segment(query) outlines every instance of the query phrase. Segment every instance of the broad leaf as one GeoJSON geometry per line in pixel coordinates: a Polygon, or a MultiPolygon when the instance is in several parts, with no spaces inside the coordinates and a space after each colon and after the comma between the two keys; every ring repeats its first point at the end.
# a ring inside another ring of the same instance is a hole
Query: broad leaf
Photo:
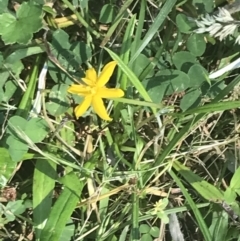
{"type": "Polygon", "coordinates": [[[32,3],[28,2],[23,2],[17,10],[16,15],[15,17],[13,14],[8,13],[4,13],[0,15],[0,35],[2,35],[2,38],[6,45],[7,44],[12,44],[18,42],[16,43],[23,44],[28,44],[31,39],[32,39],[33,33],[37,32],[38,31],[42,28],[42,11],[41,7],[37,5],[33,5],[32,3]]]}

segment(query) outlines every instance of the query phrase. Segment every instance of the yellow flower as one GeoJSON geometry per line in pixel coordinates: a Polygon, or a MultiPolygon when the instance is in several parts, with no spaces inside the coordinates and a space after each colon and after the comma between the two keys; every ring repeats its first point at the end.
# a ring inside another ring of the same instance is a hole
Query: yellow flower
{"type": "Polygon", "coordinates": [[[121,97],[125,94],[121,89],[111,88],[111,89],[104,87],[109,80],[112,74],[117,63],[116,61],[112,61],[105,65],[102,71],[98,77],[94,68],[91,68],[86,71],[86,76],[81,80],[87,85],[81,84],[76,84],[72,85],[68,88],[68,92],[82,96],[84,96],[83,102],[76,107],[74,111],[77,118],[78,118],[84,114],[91,105],[94,110],[100,118],[110,121],[113,120],[109,116],[103,102],[102,98],[116,98],[121,97]]]}

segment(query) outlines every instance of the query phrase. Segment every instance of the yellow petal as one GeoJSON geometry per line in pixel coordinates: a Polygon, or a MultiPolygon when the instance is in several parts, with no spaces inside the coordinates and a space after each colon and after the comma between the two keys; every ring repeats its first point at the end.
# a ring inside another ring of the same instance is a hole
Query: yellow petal
{"type": "Polygon", "coordinates": [[[97,93],[98,96],[102,98],[118,98],[124,96],[124,92],[120,89],[114,88],[111,89],[103,87],[101,89],[100,87],[97,93]]]}
{"type": "Polygon", "coordinates": [[[109,116],[105,107],[103,101],[99,96],[95,95],[92,99],[92,105],[94,110],[97,114],[98,116],[104,120],[110,121],[112,120],[109,116]]]}
{"type": "Polygon", "coordinates": [[[86,75],[85,78],[82,78],[83,81],[88,85],[92,86],[96,84],[97,80],[97,74],[94,68],[91,68],[86,71],[86,75]]]}
{"type": "Polygon", "coordinates": [[[92,101],[92,97],[90,96],[88,96],[84,98],[83,102],[76,107],[74,111],[77,119],[85,113],[90,106],[92,101]]]}
{"type": "Polygon", "coordinates": [[[80,85],[73,84],[75,85],[71,85],[68,89],[67,91],[70,93],[75,94],[81,95],[84,96],[91,94],[91,89],[87,86],[79,84],[80,85]]]}
{"type": "Polygon", "coordinates": [[[85,78],[81,78],[82,81],[86,84],[91,87],[95,85],[94,82],[89,79],[85,78]]]}
{"type": "Polygon", "coordinates": [[[116,65],[117,65],[117,61],[112,61],[110,62],[106,65],[104,67],[99,77],[98,78],[97,83],[98,87],[102,87],[106,85],[106,84],[109,80],[111,76],[112,75],[116,65]]]}

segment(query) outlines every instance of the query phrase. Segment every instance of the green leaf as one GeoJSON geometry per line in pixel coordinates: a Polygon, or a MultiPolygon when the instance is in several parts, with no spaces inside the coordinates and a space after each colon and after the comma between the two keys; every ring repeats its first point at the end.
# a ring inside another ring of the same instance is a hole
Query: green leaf
{"type": "Polygon", "coordinates": [[[170,78],[169,84],[166,91],[166,95],[170,95],[174,93],[178,93],[183,91],[190,87],[191,86],[191,82],[189,78],[184,72],[177,70],[164,70],[166,71],[161,71],[161,73],[166,74],[165,77],[170,78]]]}
{"type": "Polygon", "coordinates": [[[149,233],[152,234],[150,235],[156,238],[159,237],[160,232],[159,228],[154,226],[153,228],[152,226],[149,233]]]}
{"type": "Polygon", "coordinates": [[[235,191],[236,191],[240,192],[240,167],[238,167],[238,168],[235,172],[230,182],[230,188],[234,190],[235,191]]]}
{"type": "Polygon", "coordinates": [[[32,104],[33,97],[35,92],[35,89],[37,85],[38,79],[38,74],[40,62],[40,56],[37,56],[37,57],[33,63],[33,67],[31,72],[29,76],[28,84],[27,89],[24,93],[18,106],[19,109],[18,109],[16,113],[17,115],[21,115],[22,117],[27,118],[28,115],[29,117],[29,114],[32,104]]]}
{"type": "Polygon", "coordinates": [[[4,92],[1,86],[0,88],[0,102],[5,101],[3,100],[4,98],[4,92]]]}
{"type": "Polygon", "coordinates": [[[84,63],[90,59],[92,55],[92,53],[91,49],[88,45],[83,42],[77,41],[72,44],[70,48],[73,53],[78,64],[80,65],[84,63]]]}
{"type": "Polygon", "coordinates": [[[85,8],[88,6],[88,1],[90,0],[73,0],[73,2],[72,0],[73,4],[75,7],[76,8],[80,7],[84,9],[85,8]]]}
{"type": "Polygon", "coordinates": [[[3,101],[8,102],[13,96],[17,89],[17,88],[16,84],[12,81],[7,81],[5,84],[5,91],[3,96],[1,97],[3,97],[3,101]]]}
{"type": "MultiPolygon", "coordinates": [[[[164,162],[169,154],[173,151],[174,151],[176,146],[187,137],[192,130],[193,126],[197,125],[202,119],[206,115],[201,113],[197,115],[181,128],[176,131],[172,131],[172,133],[169,137],[169,142],[162,152],[156,159],[153,165],[156,168],[164,162]]],[[[221,100],[233,90],[236,85],[238,85],[238,84],[240,80],[240,76],[238,76],[234,79],[214,98],[213,103],[216,103],[221,100]]],[[[155,176],[155,172],[154,171],[152,172],[148,172],[144,175],[143,179],[144,177],[143,183],[147,183],[154,174],[155,176]]],[[[181,124],[181,118],[180,120],[179,124],[180,122],[181,124]]]]}
{"type": "Polygon", "coordinates": [[[157,76],[144,80],[142,83],[143,85],[146,89],[153,102],[157,103],[161,102],[162,98],[166,95],[170,95],[175,92],[180,92],[185,90],[190,87],[190,80],[187,74],[181,71],[177,70],[161,70],[155,75],[157,76]]]}
{"type": "Polygon", "coordinates": [[[59,239],[63,231],[65,226],[76,206],[79,200],[83,186],[83,182],[72,172],[71,172],[61,179],[62,183],[67,184],[58,198],[50,212],[49,217],[45,226],[43,230],[42,231],[40,240],[43,241],[59,241],[59,239]]]}
{"type": "Polygon", "coordinates": [[[25,153],[26,154],[28,150],[28,145],[22,142],[17,138],[13,136],[9,136],[6,142],[8,146],[8,150],[11,157],[13,161],[17,162],[21,160],[25,153]]]}
{"type": "Polygon", "coordinates": [[[31,0],[34,2],[41,5],[43,5],[47,2],[44,0],[31,0]]]}
{"type": "Polygon", "coordinates": [[[189,109],[189,108],[193,108],[198,106],[200,104],[201,100],[202,93],[201,92],[199,89],[194,90],[194,89],[191,90],[189,90],[183,97],[180,102],[180,109],[181,107],[182,111],[185,111],[189,109]]]}
{"type": "Polygon", "coordinates": [[[233,226],[231,227],[229,227],[227,233],[226,240],[230,241],[231,240],[235,240],[239,241],[239,230],[235,228],[237,227],[233,226]]]}
{"type": "MultiPolygon", "coordinates": [[[[126,74],[126,75],[129,79],[129,80],[133,85],[139,92],[143,99],[146,101],[152,102],[152,100],[142,84],[130,68],[113,52],[109,49],[105,48],[105,49],[109,54],[112,58],[118,62],[118,66],[121,68],[122,72],[126,74]]],[[[153,107],[152,109],[155,114],[156,112],[156,111],[153,107]]]]}
{"type": "Polygon", "coordinates": [[[53,32],[52,41],[51,43],[54,48],[61,54],[62,53],[58,50],[66,49],[69,49],[71,45],[69,42],[69,36],[64,30],[60,29],[57,30],[53,32]]]}
{"type": "MultiPolygon", "coordinates": [[[[48,66],[49,72],[48,70],[50,77],[51,75],[52,80],[57,84],[61,84],[62,83],[71,85],[73,82],[73,80],[64,72],[60,69],[55,64],[50,61],[48,61],[48,66]]],[[[80,77],[84,77],[84,75],[80,75],[82,76],[78,76],[80,77]]]]}
{"type": "Polygon", "coordinates": [[[45,120],[38,118],[32,118],[31,120],[26,123],[26,127],[25,132],[31,140],[35,143],[36,143],[40,142],[45,138],[49,131],[49,128],[47,123],[45,120]]]}
{"type": "Polygon", "coordinates": [[[73,236],[75,232],[75,223],[70,219],[67,223],[63,230],[63,231],[60,238],[59,237],[59,241],[69,241],[73,240],[71,239],[73,236]]]}
{"type": "Polygon", "coordinates": [[[21,48],[16,50],[8,56],[7,57],[5,60],[5,62],[11,64],[24,58],[29,56],[44,52],[43,48],[42,48],[39,46],[31,46],[33,47],[21,48]]]}
{"type": "Polygon", "coordinates": [[[36,162],[33,180],[33,219],[35,226],[35,231],[36,239],[39,239],[42,230],[45,225],[45,221],[48,217],[51,210],[52,202],[53,191],[55,184],[55,180],[57,177],[56,168],[56,164],[49,160],[41,160],[41,159],[36,162]]]}
{"type": "Polygon", "coordinates": [[[13,161],[20,161],[24,154],[26,154],[28,150],[28,145],[26,141],[25,141],[27,137],[30,138],[33,143],[41,142],[45,137],[49,131],[48,127],[45,121],[40,118],[33,118],[29,121],[28,121],[23,118],[19,116],[14,116],[9,119],[9,125],[7,131],[10,135],[7,139],[8,149],[9,152],[11,157],[12,157],[13,161]]]}
{"type": "Polygon", "coordinates": [[[213,11],[214,7],[214,1],[210,0],[193,0],[192,3],[195,6],[199,13],[204,13],[204,15],[207,11],[207,13],[211,13],[213,11]]]}
{"type": "Polygon", "coordinates": [[[9,121],[10,125],[7,131],[13,135],[14,136],[19,138],[19,140],[24,140],[24,134],[25,134],[33,141],[31,142],[37,143],[42,141],[48,133],[49,131],[48,125],[47,125],[46,121],[40,118],[33,118],[28,121],[23,118],[19,116],[12,116],[9,121]],[[18,136],[16,132],[15,128],[20,131],[20,133],[18,136]],[[23,132],[23,135],[20,134],[22,134],[21,132],[23,132]]]}
{"type": "Polygon", "coordinates": [[[61,136],[64,140],[67,143],[71,146],[74,146],[75,144],[75,136],[73,131],[75,126],[73,122],[71,121],[67,121],[69,122],[65,123],[65,128],[61,128],[60,132],[59,132],[61,136]]]}
{"type": "Polygon", "coordinates": [[[194,26],[196,26],[195,22],[194,21],[190,22],[185,14],[178,14],[176,18],[176,22],[177,26],[181,33],[192,33],[192,30],[194,26]]]}
{"type": "Polygon", "coordinates": [[[0,148],[0,187],[4,187],[7,183],[9,179],[12,175],[13,172],[16,167],[16,162],[13,161],[10,156],[8,150],[4,148],[0,148]]]}
{"type": "Polygon", "coordinates": [[[175,53],[173,56],[173,62],[177,69],[178,69],[186,73],[187,73],[192,65],[198,63],[195,56],[191,53],[186,51],[182,51],[175,53]]]}
{"type": "Polygon", "coordinates": [[[240,215],[240,209],[239,202],[237,201],[233,201],[231,204],[227,205],[225,204],[227,208],[231,208],[230,209],[233,213],[239,217],[240,215]],[[228,206],[230,207],[227,207],[228,206]]]}
{"type": "Polygon", "coordinates": [[[17,9],[16,16],[13,15],[9,13],[4,13],[0,15],[0,35],[2,35],[2,38],[6,45],[7,44],[12,44],[18,42],[16,43],[23,44],[28,44],[32,38],[34,33],[38,31],[42,28],[42,11],[41,7],[37,5],[33,5],[33,4],[29,2],[25,2],[20,5],[21,6],[17,9]]]}
{"type": "Polygon", "coordinates": [[[210,228],[209,226],[209,230],[210,232],[212,237],[213,237],[212,241],[227,240],[226,237],[228,229],[228,218],[229,220],[228,214],[224,211],[220,211],[222,212],[213,212],[212,218],[212,222],[210,228]]]}
{"type": "Polygon", "coordinates": [[[207,93],[210,98],[213,99],[226,87],[225,81],[220,81],[216,80],[218,81],[211,81],[211,86],[209,90],[209,86],[207,83],[205,83],[203,84],[202,89],[202,93],[207,93]],[[207,84],[208,86],[206,86],[207,84]]]}
{"type": "Polygon", "coordinates": [[[6,68],[11,70],[15,75],[15,77],[19,77],[19,76],[24,68],[24,66],[21,61],[14,61],[14,63],[6,63],[6,68]]]}
{"type": "Polygon", "coordinates": [[[141,233],[147,233],[151,230],[150,229],[149,225],[145,224],[141,224],[139,227],[140,234],[141,233]]]}
{"type": "MultiPolygon", "coordinates": [[[[84,76],[84,74],[80,67],[83,63],[87,61],[92,55],[91,48],[83,42],[79,42],[79,41],[71,43],[69,41],[69,35],[63,30],[60,29],[53,32],[53,39],[51,43],[51,50],[52,54],[56,57],[61,66],[72,76],[74,76],[79,79],[84,76]]],[[[68,76],[54,64],[49,61],[48,65],[49,67],[49,72],[54,81],[59,84],[72,84],[72,79],[68,76]]]]}
{"type": "MultiPolygon", "coordinates": [[[[136,60],[133,66],[133,71],[136,75],[139,78],[141,74],[144,70],[151,62],[145,55],[141,54],[140,54],[136,60]]],[[[152,77],[154,73],[154,72],[153,68],[148,74],[147,77],[152,77]]]]}
{"type": "Polygon", "coordinates": [[[159,219],[161,219],[162,222],[166,224],[169,223],[169,219],[168,215],[167,215],[163,212],[158,212],[157,215],[159,219]]]}
{"type": "Polygon", "coordinates": [[[190,52],[196,56],[201,56],[205,51],[206,47],[206,43],[204,39],[204,36],[200,34],[193,34],[188,38],[187,43],[187,48],[190,52]]]}
{"type": "Polygon", "coordinates": [[[8,13],[9,12],[8,7],[8,0],[0,0],[0,14],[4,13],[8,13]]]}
{"type": "Polygon", "coordinates": [[[107,24],[107,23],[111,23],[114,19],[116,15],[116,12],[114,6],[111,4],[107,4],[103,6],[100,13],[99,22],[107,24]]]}
{"type": "Polygon", "coordinates": [[[42,9],[43,9],[44,12],[51,14],[54,19],[57,15],[56,10],[53,8],[49,6],[45,5],[44,5],[42,9]]]}
{"type": "Polygon", "coordinates": [[[208,113],[218,111],[230,110],[235,108],[239,108],[240,104],[240,101],[223,101],[225,102],[213,103],[207,104],[203,106],[199,106],[199,107],[192,109],[188,110],[183,114],[187,114],[204,113],[208,113]]]}
{"type": "MultiPolygon", "coordinates": [[[[129,61],[131,50],[131,46],[133,46],[132,41],[132,39],[128,37],[133,35],[135,29],[136,17],[134,14],[129,21],[129,22],[125,31],[125,32],[122,43],[121,49],[119,55],[120,59],[127,65],[129,61]]],[[[120,84],[120,88],[124,91],[126,91],[128,82],[128,79],[126,75],[122,73],[121,69],[119,68],[118,67],[117,79],[118,79],[120,84]]],[[[117,111],[121,108],[116,108],[117,111]]],[[[119,107],[119,103],[118,106],[119,107]]]]}
{"type": "MultiPolygon", "coordinates": [[[[157,103],[149,102],[141,101],[133,99],[123,98],[112,98],[113,100],[132,105],[145,106],[152,108],[160,108],[160,109],[164,108],[164,105],[161,103],[157,103]]],[[[170,110],[172,110],[171,106],[169,109],[170,110]]]]}
{"type": "MultiPolygon", "coordinates": [[[[181,190],[186,199],[188,206],[190,206],[192,211],[194,214],[197,221],[199,227],[203,235],[205,241],[212,241],[212,237],[206,224],[202,216],[202,215],[197,206],[193,200],[183,184],[175,173],[171,170],[170,169],[169,173],[176,183],[177,185],[181,190]]],[[[175,160],[174,163],[175,165],[175,160]]],[[[185,168],[184,165],[183,167],[185,168]]],[[[190,183],[192,184],[191,181],[190,183]]]]}
{"type": "Polygon", "coordinates": [[[237,195],[236,196],[235,190],[230,187],[228,187],[224,193],[224,201],[228,204],[229,204],[233,203],[236,199],[237,195]]]}
{"type": "Polygon", "coordinates": [[[153,241],[151,235],[147,233],[148,234],[143,234],[141,238],[141,240],[148,241],[153,241]]]}
{"type": "Polygon", "coordinates": [[[7,63],[4,63],[4,66],[1,66],[2,64],[3,59],[1,53],[0,55],[0,80],[1,78],[0,85],[0,100],[7,102],[11,99],[13,95],[16,91],[17,90],[17,86],[15,82],[11,80],[8,79],[12,78],[10,76],[10,72],[11,70],[13,75],[14,73],[14,77],[18,79],[19,75],[24,67],[21,61],[15,61],[15,62],[11,64],[7,63]]]}
{"type": "Polygon", "coordinates": [[[173,166],[176,171],[180,174],[181,174],[184,179],[191,185],[202,197],[210,201],[215,201],[224,200],[224,197],[222,191],[217,188],[201,178],[190,170],[190,169],[186,167],[179,162],[175,160],[173,166]]]}
{"type": "Polygon", "coordinates": [[[167,0],[169,1],[165,1],[164,5],[161,8],[158,14],[154,20],[153,23],[148,30],[138,47],[137,45],[136,51],[131,58],[130,62],[128,63],[131,65],[137,59],[139,55],[146,47],[159,30],[159,29],[165,21],[168,15],[174,7],[177,1],[178,0],[167,0]]]}
{"type": "Polygon", "coordinates": [[[119,27],[119,24],[125,16],[129,16],[126,13],[127,10],[131,5],[134,0],[128,0],[124,2],[119,11],[114,20],[114,22],[112,22],[111,26],[108,31],[105,37],[100,45],[100,47],[104,47],[118,27],[119,27]]]}
{"type": "Polygon", "coordinates": [[[7,206],[5,207],[14,214],[17,215],[22,214],[26,209],[25,205],[23,204],[23,200],[19,200],[15,201],[12,201],[8,202],[7,206]]]}
{"type": "Polygon", "coordinates": [[[64,84],[59,84],[61,85],[56,85],[52,88],[50,93],[49,95],[49,99],[50,101],[46,103],[46,107],[49,113],[54,116],[58,116],[66,112],[70,106],[69,103],[67,96],[68,94],[67,92],[68,86],[64,84]]]}
{"type": "Polygon", "coordinates": [[[9,76],[9,71],[5,70],[6,69],[1,69],[0,71],[0,75],[1,81],[0,86],[2,89],[9,76]]]}
{"type": "Polygon", "coordinates": [[[210,81],[208,77],[208,72],[199,64],[195,64],[191,66],[188,72],[188,75],[190,79],[191,83],[191,87],[193,88],[197,88],[201,86],[205,81],[209,83],[210,85],[210,81]]]}
{"type": "Polygon", "coordinates": [[[65,31],[60,29],[61,30],[57,30],[53,33],[52,48],[53,46],[52,52],[57,56],[58,60],[63,66],[66,69],[71,71],[72,69],[79,70],[80,65],[88,60],[91,56],[91,48],[83,42],[79,42],[79,41],[71,43],[69,41],[69,36],[65,31]]]}
{"type": "Polygon", "coordinates": [[[6,218],[9,221],[7,222],[14,221],[15,219],[15,215],[19,215],[23,213],[24,211],[25,213],[26,207],[23,203],[23,200],[18,200],[16,201],[10,201],[8,202],[5,210],[4,209],[4,214],[6,218]]]}

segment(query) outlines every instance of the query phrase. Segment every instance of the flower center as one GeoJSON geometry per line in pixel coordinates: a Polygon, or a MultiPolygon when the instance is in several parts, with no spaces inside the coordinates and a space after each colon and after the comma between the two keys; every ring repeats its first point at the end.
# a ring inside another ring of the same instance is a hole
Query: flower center
{"type": "Polygon", "coordinates": [[[95,95],[97,93],[97,89],[99,88],[96,87],[91,87],[90,91],[91,93],[91,95],[95,95]]]}

